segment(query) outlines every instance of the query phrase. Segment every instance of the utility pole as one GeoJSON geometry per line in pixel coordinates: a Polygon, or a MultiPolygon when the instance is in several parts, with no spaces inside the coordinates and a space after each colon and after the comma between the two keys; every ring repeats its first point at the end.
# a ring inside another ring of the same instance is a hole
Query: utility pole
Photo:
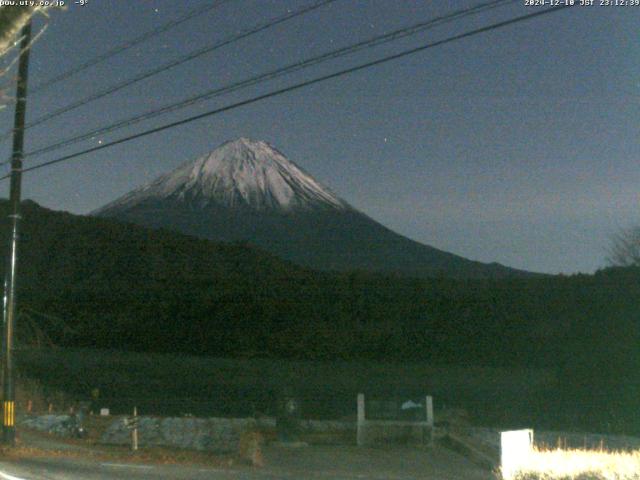
{"type": "Polygon", "coordinates": [[[3,321],[4,321],[3,356],[3,443],[10,445],[15,445],[15,386],[13,364],[13,350],[16,308],[16,282],[18,251],[17,253],[20,217],[21,184],[27,88],[29,52],[31,37],[31,21],[22,28],[21,35],[14,125],[13,148],[11,163],[10,194],[10,218],[12,229],[10,244],[10,249],[5,277],[3,321]]]}

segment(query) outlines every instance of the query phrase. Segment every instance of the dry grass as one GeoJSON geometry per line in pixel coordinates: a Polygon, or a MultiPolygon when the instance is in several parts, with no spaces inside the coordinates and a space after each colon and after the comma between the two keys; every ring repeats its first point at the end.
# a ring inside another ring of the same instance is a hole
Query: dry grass
{"type": "Polygon", "coordinates": [[[517,480],[634,480],[640,479],[640,450],[629,452],[614,452],[602,450],[573,450],[557,449],[551,450],[535,449],[527,458],[523,458],[519,472],[512,479],[517,480]]]}

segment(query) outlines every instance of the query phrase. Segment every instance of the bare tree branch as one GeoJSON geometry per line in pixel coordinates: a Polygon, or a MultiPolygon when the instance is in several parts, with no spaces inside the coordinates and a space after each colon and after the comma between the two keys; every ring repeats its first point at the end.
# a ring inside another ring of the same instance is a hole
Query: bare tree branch
{"type": "Polygon", "coordinates": [[[21,6],[2,6],[0,9],[0,56],[4,55],[13,48],[18,39],[17,37],[21,28],[28,22],[39,7],[21,6]]]}
{"type": "Polygon", "coordinates": [[[607,262],[612,266],[619,266],[623,267],[636,266],[640,266],[640,225],[623,230],[614,236],[612,242],[607,259],[607,262]]]}

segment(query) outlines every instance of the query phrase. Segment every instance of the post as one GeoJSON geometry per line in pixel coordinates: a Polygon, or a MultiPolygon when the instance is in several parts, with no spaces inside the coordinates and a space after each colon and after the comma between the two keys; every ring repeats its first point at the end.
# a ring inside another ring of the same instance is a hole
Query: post
{"type": "Polygon", "coordinates": [[[18,244],[20,213],[21,181],[22,167],[28,72],[29,50],[31,39],[31,24],[29,21],[22,29],[20,33],[21,37],[14,124],[13,141],[13,150],[11,162],[10,195],[10,215],[12,230],[10,245],[10,250],[5,277],[3,321],[4,319],[3,358],[3,442],[11,446],[15,445],[15,392],[13,362],[13,348],[16,312],[16,279],[18,254],[17,250],[18,244]]]}
{"type": "Polygon", "coordinates": [[[365,398],[364,394],[360,393],[357,396],[357,446],[363,446],[365,441],[365,398]]]}
{"type": "Polygon", "coordinates": [[[433,400],[432,396],[426,396],[425,399],[426,416],[426,420],[428,432],[428,436],[429,444],[433,442],[434,417],[433,406],[433,400]]]}
{"type": "Polygon", "coordinates": [[[133,426],[131,438],[132,440],[132,450],[137,452],[138,448],[138,426],[137,407],[134,406],[133,411],[133,426]]]}

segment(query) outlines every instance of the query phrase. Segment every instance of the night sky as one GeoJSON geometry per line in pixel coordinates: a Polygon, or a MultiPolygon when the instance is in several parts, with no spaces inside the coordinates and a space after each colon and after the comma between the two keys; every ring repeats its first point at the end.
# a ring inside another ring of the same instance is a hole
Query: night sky
{"type": "MultiPolygon", "coordinates": [[[[351,204],[383,224],[408,237],[469,258],[543,272],[590,272],[604,266],[610,239],[619,229],[640,223],[638,189],[640,182],[640,6],[598,6],[579,6],[441,46],[390,63],[267,100],[24,175],[24,195],[49,208],[85,214],[182,163],[210,151],[224,141],[242,136],[269,142],[351,204]]],[[[27,151],[139,113],[339,47],[480,2],[405,0],[338,0],[311,13],[225,47],[32,129],[25,135],[27,151]]],[[[78,75],[28,98],[28,121],[106,87],[314,0],[233,0],[78,75]]],[[[65,11],[50,11],[50,19],[37,18],[34,30],[49,25],[32,49],[29,82],[32,87],[209,1],[141,0],[89,0],[84,7],[70,3],[65,11]]],[[[349,66],[542,8],[524,6],[524,0],[501,8],[222,97],[114,133],[26,161],[27,166],[349,66]]],[[[12,128],[13,106],[0,111],[1,130],[12,128]]],[[[2,77],[6,93],[12,96],[14,70],[2,77]]],[[[10,142],[3,142],[1,155],[8,159],[10,142]]],[[[9,195],[6,180],[1,195],[9,195]]]]}

